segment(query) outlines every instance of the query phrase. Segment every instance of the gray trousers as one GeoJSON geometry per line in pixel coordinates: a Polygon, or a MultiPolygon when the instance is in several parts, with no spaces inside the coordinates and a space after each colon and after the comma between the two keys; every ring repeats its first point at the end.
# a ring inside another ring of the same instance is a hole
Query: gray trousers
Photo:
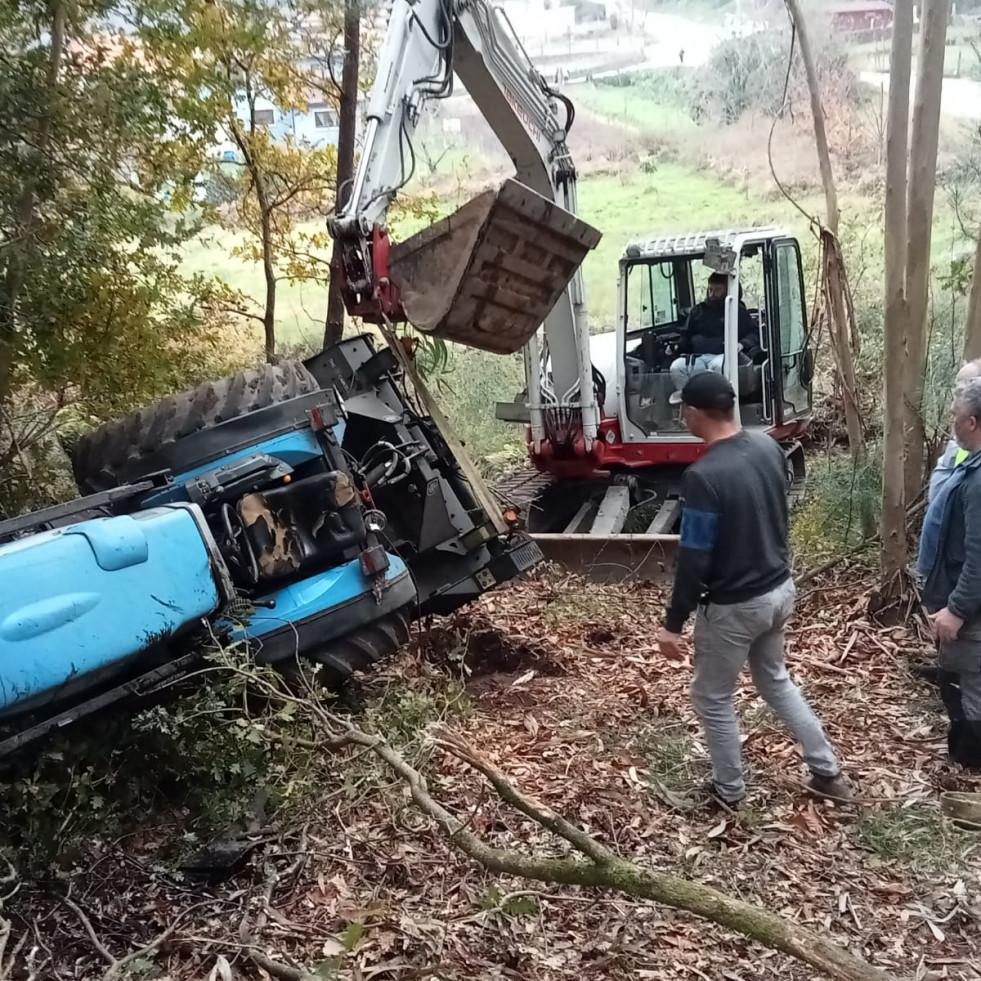
{"type": "Polygon", "coordinates": [[[745,795],[739,727],[733,697],[743,666],[748,662],[753,682],[762,697],[793,732],[802,746],[805,761],[812,772],[829,777],[839,774],[840,765],[819,721],[796,685],[791,681],[786,667],[784,651],[786,625],[793,611],[796,592],[793,580],[788,581],[767,594],[748,601],[729,605],[709,604],[698,611],[694,631],[694,675],[691,686],[692,703],[703,727],[712,765],[713,779],[719,794],[726,799],[736,801],[745,795]]]}

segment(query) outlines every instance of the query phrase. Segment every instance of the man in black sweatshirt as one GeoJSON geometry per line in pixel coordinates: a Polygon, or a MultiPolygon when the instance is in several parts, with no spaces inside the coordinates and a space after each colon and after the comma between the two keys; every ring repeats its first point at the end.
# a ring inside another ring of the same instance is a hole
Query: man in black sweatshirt
{"type": "MultiPolygon", "coordinates": [[[[680,338],[679,350],[680,356],[670,364],[670,373],[675,390],[668,399],[673,406],[681,402],[681,391],[690,377],[704,370],[723,372],[725,344],[725,302],[728,291],[728,277],[720,273],[713,273],[709,276],[705,300],[693,307],[690,311],[680,338]]],[[[742,289],[740,285],[737,312],[737,332],[739,351],[754,363],[761,363],[765,356],[760,346],[759,331],[742,300],[742,289]]]]}
{"type": "Polygon", "coordinates": [[[850,799],[850,788],[818,719],[788,674],[784,654],[785,628],[794,608],[795,590],[789,563],[787,489],[783,451],[770,436],[743,431],[735,418],[735,395],[725,376],[710,371],[695,375],[682,392],[684,418],[691,433],[709,444],[705,454],[685,471],[680,548],[673,594],[659,638],[661,651],[670,658],[681,658],[683,625],[697,608],[694,636],[694,675],[691,687],[692,704],[702,724],[712,763],[712,793],[727,804],[735,804],[745,796],[739,729],[733,697],[742,669],[748,660],[753,681],[760,694],[798,738],[811,774],[809,786],[816,794],[842,800],[850,799]]]}

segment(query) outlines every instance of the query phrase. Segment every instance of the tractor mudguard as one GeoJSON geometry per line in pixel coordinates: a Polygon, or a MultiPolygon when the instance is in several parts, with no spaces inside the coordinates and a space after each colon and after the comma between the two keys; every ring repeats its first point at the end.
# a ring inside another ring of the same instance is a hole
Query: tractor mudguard
{"type": "Polygon", "coordinates": [[[258,663],[274,663],[286,659],[295,659],[297,654],[317,660],[315,651],[320,647],[416,600],[416,588],[404,563],[397,555],[389,554],[389,566],[383,575],[383,584],[376,599],[372,583],[363,573],[356,559],[269,591],[256,599],[257,606],[248,616],[237,620],[231,617],[220,621],[220,625],[230,627],[232,641],[245,641],[255,650],[258,663]]]}
{"type": "Polygon", "coordinates": [[[133,657],[193,625],[216,610],[225,599],[224,584],[217,582],[215,569],[222,568],[202,514],[195,505],[156,508],[131,515],[97,518],[0,545],[0,716],[50,703],[122,671],[133,657]]]}
{"type": "Polygon", "coordinates": [[[247,642],[259,664],[272,664],[289,678],[295,674],[304,660],[318,669],[320,682],[329,686],[343,684],[356,671],[365,671],[375,662],[394,653],[409,637],[408,625],[419,603],[416,586],[404,562],[396,555],[388,553],[388,565],[377,587],[365,576],[357,559],[266,593],[256,601],[262,605],[238,621],[229,616],[218,624],[230,628],[231,640],[247,642]]]}

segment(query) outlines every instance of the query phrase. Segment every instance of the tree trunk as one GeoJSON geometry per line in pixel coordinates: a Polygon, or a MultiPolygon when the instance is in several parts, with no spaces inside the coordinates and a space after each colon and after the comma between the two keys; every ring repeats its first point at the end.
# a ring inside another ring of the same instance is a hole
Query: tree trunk
{"type": "Polygon", "coordinates": [[[275,321],[277,284],[272,249],[272,217],[263,182],[263,174],[257,176],[256,186],[260,209],[263,263],[263,268],[265,283],[265,299],[263,315],[265,360],[269,363],[276,363],[276,344],[275,321]]]}
{"type": "MultiPolygon", "coordinates": [[[[827,233],[822,233],[822,278],[826,299],[826,311],[831,319],[832,348],[837,374],[843,393],[844,411],[850,452],[855,469],[863,468],[867,460],[860,405],[858,401],[854,357],[852,307],[847,298],[848,287],[838,237],[840,215],[836,188],[828,143],[819,79],[805,19],[797,0],[784,0],[797,33],[808,84],[818,158],[826,202],[827,219],[826,224],[827,233]]],[[[869,537],[874,530],[874,515],[869,505],[862,505],[860,519],[863,539],[869,537]]]]}
{"type": "MultiPolygon", "coordinates": [[[[276,361],[276,344],[275,321],[277,284],[273,251],[272,205],[267,192],[266,175],[249,142],[248,135],[244,132],[236,115],[231,111],[226,121],[228,129],[241,152],[255,192],[259,213],[259,223],[265,291],[262,320],[264,329],[264,357],[269,364],[276,361]]],[[[255,104],[251,83],[247,79],[247,90],[250,107],[250,133],[256,133],[255,104]]]]}
{"type": "Polygon", "coordinates": [[[815,136],[815,141],[823,187],[826,200],[827,226],[837,238],[839,229],[839,208],[827,138],[823,105],[821,99],[819,79],[811,48],[806,22],[797,0],[784,0],[797,34],[808,84],[815,136]]]}
{"type": "Polygon", "coordinates": [[[964,360],[968,361],[981,357],[981,233],[979,233],[975,255],[965,334],[964,360]]]}
{"type": "Polygon", "coordinates": [[[905,382],[905,416],[907,451],[904,480],[906,499],[911,500],[922,490],[925,473],[925,435],[922,414],[923,389],[927,347],[926,325],[929,299],[931,236],[934,205],[945,46],[950,0],[925,0],[923,6],[910,146],[907,194],[907,229],[909,245],[906,262],[907,332],[905,382]]]}
{"type": "MultiPolygon", "coordinates": [[[[340,210],[346,202],[354,175],[354,165],[357,119],[360,43],[360,0],[345,0],[344,37],[345,57],[343,66],[339,107],[339,128],[336,177],[336,210],[340,210]]],[[[323,345],[325,349],[341,340],[344,326],[344,303],[341,293],[342,271],[342,258],[340,244],[335,239],[332,249],[328,302],[323,345]]]]}
{"type": "Polygon", "coordinates": [[[884,346],[885,350],[883,484],[880,526],[882,571],[884,581],[893,581],[907,566],[905,470],[906,449],[905,432],[906,290],[907,218],[906,211],[907,161],[909,130],[909,91],[913,26],[913,0],[897,0],[894,11],[886,143],[886,180],[884,222],[885,254],[885,303],[884,346]]]}

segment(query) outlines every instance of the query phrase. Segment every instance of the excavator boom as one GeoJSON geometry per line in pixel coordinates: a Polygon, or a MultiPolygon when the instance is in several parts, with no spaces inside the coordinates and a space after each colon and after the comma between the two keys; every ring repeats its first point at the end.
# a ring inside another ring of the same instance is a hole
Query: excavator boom
{"type": "Polygon", "coordinates": [[[421,332],[496,353],[512,353],[526,347],[540,394],[530,405],[531,437],[537,446],[545,438],[546,416],[550,411],[574,418],[576,434],[589,445],[597,433],[600,409],[591,366],[580,264],[587,253],[599,243],[600,233],[577,217],[576,174],[565,140],[575,114],[571,101],[549,87],[523,49],[505,14],[486,0],[395,0],[380,55],[376,79],[367,107],[364,148],[350,193],[328,228],[342,246],[344,297],[349,314],[377,323],[408,320],[421,332]],[[412,176],[415,157],[411,139],[425,103],[451,95],[458,77],[514,162],[516,176],[403,243],[391,243],[386,222],[387,208],[412,176]]]}
{"type": "Polygon", "coordinates": [[[343,248],[343,289],[348,312],[371,322],[407,321],[426,334],[502,355],[523,349],[527,391],[511,403],[498,403],[498,418],[526,425],[533,480],[545,477],[545,492],[527,501],[509,496],[546,556],[604,579],[658,577],[669,571],[677,544],[680,474],[705,448],[683,428],[676,372],[695,367],[685,345],[687,317],[709,271],[727,282],[722,345],[714,353],[735,391],[743,424],[766,430],[785,447],[789,475],[798,472],[799,437],[811,412],[800,256],[796,241],[779,230],[762,228],[663,236],[629,246],[621,261],[616,331],[590,338],[580,264],[601,235],[577,216],[577,174],[565,140],[576,115],[570,99],[551,88],[532,64],[504,13],[488,0],[395,0],[368,106],[363,153],[350,193],[329,228],[343,248]],[[404,242],[392,244],[386,223],[387,209],[415,170],[412,136],[425,103],[451,95],[455,79],[460,79],[514,164],[515,176],[404,242]],[[742,351],[741,269],[752,261],[763,264],[758,280],[767,284],[756,306],[754,358],[742,351]]]}

